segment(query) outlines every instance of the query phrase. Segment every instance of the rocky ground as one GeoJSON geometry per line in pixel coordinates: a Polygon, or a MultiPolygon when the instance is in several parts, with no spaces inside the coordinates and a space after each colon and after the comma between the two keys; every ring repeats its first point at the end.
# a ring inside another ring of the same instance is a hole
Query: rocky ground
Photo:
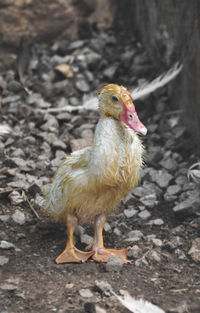
{"type": "MultiPolygon", "coordinates": [[[[0,138],[0,262],[1,271],[0,290],[1,313],[22,312],[98,312],[128,312],[107,289],[108,283],[118,295],[126,292],[135,297],[143,298],[163,308],[167,312],[176,313],[197,313],[200,309],[200,276],[199,272],[200,252],[200,212],[199,208],[200,198],[199,185],[187,177],[189,167],[199,159],[192,149],[192,142],[181,122],[180,111],[171,108],[168,87],[158,91],[152,96],[136,103],[137,110],[141,121],[148,127],[148,134],[144,140],[144,144],[147,150],[141,183],[124,201],[117,212],[110,217],[104,227],[105,243],[107,247],[122,247],[130,245],[129,257],[134,263],[126,267],[112,259],[106,266],[90,261],[85,264],[73,264],[55,265],[55,259],[65,246],[65,228],[54,223],[40,212],[38,202],[42,187],[48,181],[63,158],[73,150],[91,142],[99,113],[84,106],[86,98],[106,83],[115,82],[132,88],[157,75],[146,55],[142,45],[134,39],[127,38],[122,35],[118,38],[111,32],[104,33],[96,30],[90,39],[85,39],[73,42],[64,41],[55,43],[52,47],[38,46],[34,45],[26,79],[26,84],[30,92],[26,94],[16,79],[13,68],[0,74],[0,88],[2,93],[0,122],[10,127],[11,133],[0,138]]],[[[88,224],[77,227],[76,234],[77,246],[82,249],[92,241],[92,225],[88,224]]]]}

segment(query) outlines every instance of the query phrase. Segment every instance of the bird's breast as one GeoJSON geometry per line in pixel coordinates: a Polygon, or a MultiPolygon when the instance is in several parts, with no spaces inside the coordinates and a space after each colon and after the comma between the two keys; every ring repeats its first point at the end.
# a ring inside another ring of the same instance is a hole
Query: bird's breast
{"type": "Polygon", "coordinates": [[[143,152],[142,145],[136,133],[127,127],[121,122],[109,118],[105,118],[100,120],[96,130],[91,156],[90,165],[90,170],[95,180],[96,180],[107,185],[113,186],[126,185],[128,189],[136,185],[139,179],[139,170],[142,163],[142,154],[143,152]]]}

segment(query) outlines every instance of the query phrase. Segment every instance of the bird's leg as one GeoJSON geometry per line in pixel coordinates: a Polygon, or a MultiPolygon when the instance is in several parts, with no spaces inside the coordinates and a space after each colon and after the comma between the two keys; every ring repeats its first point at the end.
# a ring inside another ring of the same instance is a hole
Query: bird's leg
{"type": "Polygon", "coordinates": [[[75,263],[84,262],[95,253],[92,251],[88,252],[84,252],[77,249],[74,244],[74,232],[75,228],[77,225],[77,219],[76,217],[72,215],[68,215],[66,220],[67,228],[67,235],[68,237],[66,247],[64,251],[57,257],[56,262],[57,264],[62,263],[75,263]]]}
{"type": "Polygon", "coordinates": [[[103,234],[103,229],[106,218],[104,214],[95,217],[94,228],[94,236],[93,251],[95,251],[94,255],[92,257],[95,261],[105,263],[109,260],[109,256],[117,256],[121,258],[124,262],[125,263],[130,263],[127,259],[128,252],[130,249],[130,247],[123,249],[118,250],[116,249],[106,249],[104,246],[103,241],[103,237],[102,232],[103,234]]]}

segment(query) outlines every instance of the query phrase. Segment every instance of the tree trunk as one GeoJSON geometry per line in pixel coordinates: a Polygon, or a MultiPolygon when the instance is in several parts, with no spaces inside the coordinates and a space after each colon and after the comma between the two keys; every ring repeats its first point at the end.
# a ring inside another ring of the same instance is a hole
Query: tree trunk
{"type": "Polygon", "coordinates": [[[184,66],[180,77],[176,80],[173,97],[183,111],[183,116],[188,130],[194,137],[194,142],[200,150],[200,89],[199,85],[200,77],[200,0],[194,0],[190,1],[186,0],[133,0],[123,1],[118,0],[120,19],[126,26],[128,32],[138,33],[151,58],[155,63],[163,68],[171,65],[176,61],[180,61],[184,66]]]}

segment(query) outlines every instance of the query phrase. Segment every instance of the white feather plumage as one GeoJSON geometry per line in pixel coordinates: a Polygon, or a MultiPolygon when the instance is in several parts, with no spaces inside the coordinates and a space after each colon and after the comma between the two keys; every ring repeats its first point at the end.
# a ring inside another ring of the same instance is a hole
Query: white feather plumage
{"type": "Polygon", "coordinates": [[[111,290],[111,292],[121,303],[123,305],[131,312],[136,313],[166,313],[162,309],[155,305],[145,300],[141,299],[136,299],[134,298],[129,295],[124,295],[123,297],[119,296],[116,294],[111,290]]]}

